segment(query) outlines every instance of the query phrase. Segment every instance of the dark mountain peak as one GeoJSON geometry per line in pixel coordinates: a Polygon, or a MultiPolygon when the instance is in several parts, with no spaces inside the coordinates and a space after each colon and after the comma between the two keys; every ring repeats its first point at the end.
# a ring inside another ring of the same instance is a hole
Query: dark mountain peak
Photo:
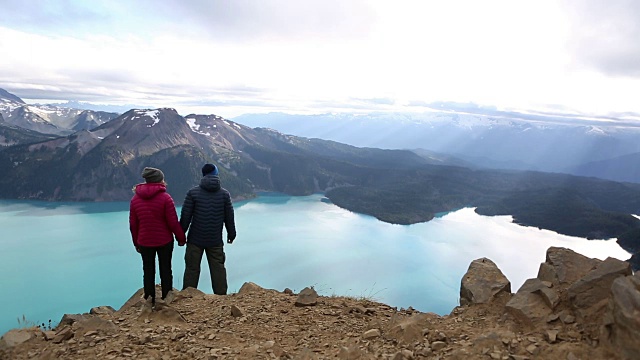
{"type": "Polygon", "coordinates": [[[110,124],[117,127],[126,126],[127,129],[132,128],[136,128],[142,125],[147,128],[162,128],[165,130],[171,130],[166,126],[172,126],[186,124],[184,118],[178,114],[176,110],[171,108],[160,108],[156,109],[133,109],[120,116],[121,121],[110,124]]]}
{"type": "Polygon", "coordinates": [[[145,123],[152,122],[152,126],[159,123],[162,119],[173,118],[177,117],[182,118],[175,109],[171,108],[159,108],[155,109],[133,109],[122,115],[131,120],[143,120],[145,123]]]}
{"type": "Polygon", "coordinates": [[[128,112],[130,120],[137,120],[141,119],[145,121],[152,120],[155,122],[159,121],[159,117],[160,111],[157,109],[136,109],[129,112],[131,113],[128,112]]]}
{"type": "Polygon", "coordinates": [[[221,146],[225,148],[239,150],[248,144],[255,141],[255,134],[251,128],[237,123],[214,114],[208,115],[200,115],[190,114],[184,118],[193,133],[206,136],[208,139],[207,141],[212,143],[216,146],[221,146]]]}
{"type": "Polygon", "coordinates": [[[0,100],[7,100],[20,104],[26,104],[22,99],[15,95],[10,93],[4,89],[0,88],[0,100]]]}
{"type": "Polygon", "coordinates": [[[166,149],[178,146],[194,144],[198,143],[184,118],[171,108],[160,108],[158,109],[133,109],[91,131],[96,136],[104,139],[102,146],[113,146],[132,151],[139,155],[152,154],[160,149],[166,149]]]}

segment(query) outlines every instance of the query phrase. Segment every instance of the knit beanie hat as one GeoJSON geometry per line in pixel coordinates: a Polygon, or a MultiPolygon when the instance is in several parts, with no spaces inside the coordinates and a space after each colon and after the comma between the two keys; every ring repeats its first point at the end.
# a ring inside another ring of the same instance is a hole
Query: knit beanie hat
{"type": "Polygon", "coordinates": [[[143,171],[142,172],[142,176],[148,184],[149,183],[161,183],[164,179],[164,175],[162,171],[156,168],[150,167],[145,167],[143,171]]]}
{"type": "Polygon", "coordinates": [[[215,165],[207,163],[202,168],[202,174],[203,176],[210,175],[218,175],[218,169],[215,165]]]}

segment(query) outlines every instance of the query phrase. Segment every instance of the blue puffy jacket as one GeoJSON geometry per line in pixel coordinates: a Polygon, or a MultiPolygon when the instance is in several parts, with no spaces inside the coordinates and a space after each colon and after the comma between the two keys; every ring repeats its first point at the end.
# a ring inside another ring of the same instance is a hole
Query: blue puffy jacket
{"type": "Polygon", "coordinates": [[[224,246],[222,235],[223,224],[225,226],[228,236],[232,241],[236,236],[236,232],[234,218],[234,211],[230,194],[227,190],[221,187],[219,177],[215,175],[206,175],[200,180],[200,185],[190,189],[187,193],[182,207],[180,219],[180,225],[186,233],[188,229],[187,242],[203,248],[209,247],[224,246]]]}

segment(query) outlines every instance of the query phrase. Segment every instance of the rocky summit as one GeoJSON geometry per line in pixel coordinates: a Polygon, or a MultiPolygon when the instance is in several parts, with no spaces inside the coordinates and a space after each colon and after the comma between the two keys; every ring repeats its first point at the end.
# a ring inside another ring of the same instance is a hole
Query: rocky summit
{"type": "Polygon", "coordinates": [[[252,283],[245,283],[237,293],[223,296],[207,294],[192,288],[181,291],[174,290],[166,299],[153,306],[142,298],[140,289],[118,311],[106,305],[93,308],[87,314],[66,314],[54,329],[35,327],[10,330],[0,339],[0,359],[273,359],[498,359],[513,360],[536,359],[639,359],[640,352],[640,274],[632,275],[629,263],[610,258],[603,261],[588,258],[567,249],[551,247],[537,276],[526,281],[515,293],[511,293],[510,282],[491,259],[482,258],[473,261],[460,283],[461,305],[445,316],[409,309],[399,309],[365,298],[318,295],[311,286],[295,294],[290,288],[282,291],[266,289],[252,283]]]}

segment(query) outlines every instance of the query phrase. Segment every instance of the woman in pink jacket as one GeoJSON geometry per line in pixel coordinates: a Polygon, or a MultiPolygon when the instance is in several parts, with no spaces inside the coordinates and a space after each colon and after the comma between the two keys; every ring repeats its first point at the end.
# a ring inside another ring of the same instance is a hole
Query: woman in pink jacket
{"type": "Polygon", "coordinates": [[[155,259],[157,253],[162,292],[162,299],[164,300],[173,287],[172,266],[171,267],[174,234],[179,246],[183,246],[186,242],[185,234],[178,221],[176,210],[173,199],[166,191],[166,185],[163,172],[157,168],[145,167],[141,175],[147,182],[136,185],[134,189],[134,195],[130,203],[130,213],[129,220],[133,243],[137,251],[141,254],[143,263],[143,275],[144,297],[147,301],[151,297],[151,304],[155,306],[155,259]]]}

